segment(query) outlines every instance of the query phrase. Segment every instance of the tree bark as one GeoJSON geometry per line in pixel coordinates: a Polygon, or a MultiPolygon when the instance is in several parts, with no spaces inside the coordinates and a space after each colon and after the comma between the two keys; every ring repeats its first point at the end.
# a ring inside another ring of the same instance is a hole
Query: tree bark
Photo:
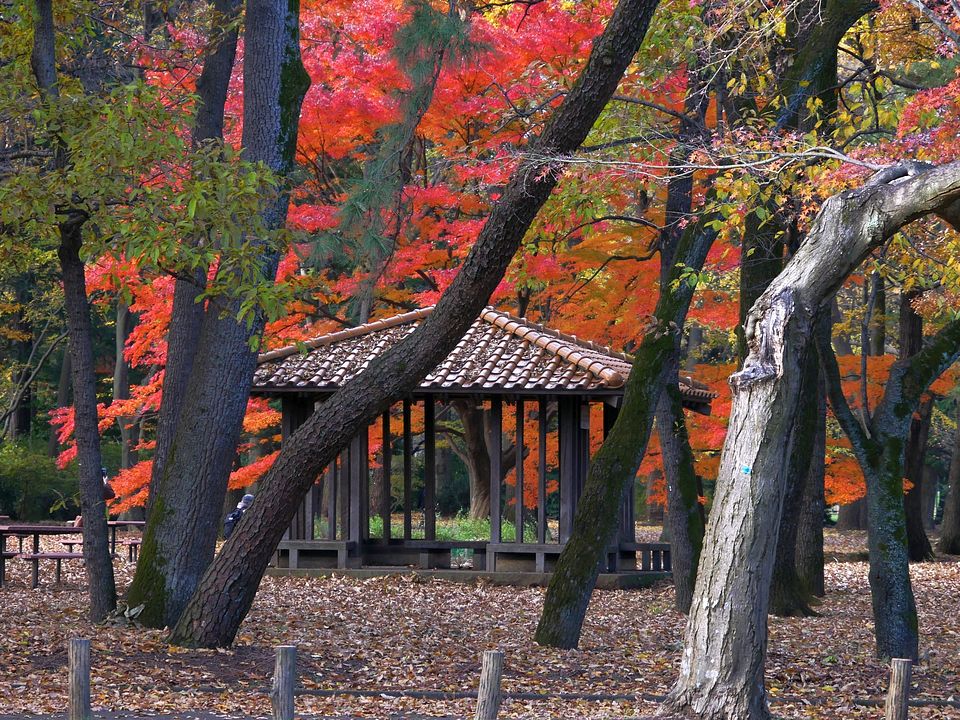
{"type": "MultiPolygon", "coordinates": [[[[125,357],[125,345],[134,324],[135,319],[125,302],[118,299],[116,316],[115,335],[115,361],[113,383],[113,401],[129,399],[130,395],[129,365],[125,357]]],[[[117,418],[121,439],[121,459],[120,468],[125,469],[131,467],[135,462],[135,448],[139,439],[134,416],[122,416],[117,418]]]]}
{"type": "MultiPolygon", "coordinates": [[[[68,346],[62,355],[55,404],[57,408],[65,407],[69,404],[72,391],[71,384],[71,377],[70,352],[68,346]]],[[[51,427],[50,432],[50,437],[48,443],[48,455],[55,458],[59,453],[60,445],[57,433],[55,429],[51,427]]]]}
{"type": "MultiPolygon", "coordinates": [[[[810,468],[805,480],[799,511],[795,564],[797,576],[806,592],[814,597],[823,597],[825,593],[824,550],[824,537],[823,532],[825,503],[824,488],[826,438],[826,390],[822,374],[818,372],[817,406],[810,468]]],[[[819,321],[830,322],[825,315],[819,321]]]]}
{"type": "MultiPolygon", "coordinates": [[[[135,577],[128,595],[130,604],[144,605],[139,621],[154,627],[173,626],[213,557],[227,483],[235,452],[256,360],[250,341],[261,333],[264,320],[259,311],[251,324],[238,321],[237,302],[211,303],[203,315],[196,300],[202,290],[204,273],[197,273],[196,284],[179,284],[175,292],[174,313],[168,345],[180,343],[177,358],[168,358],[161,415],[163,424],[154,461],[149,515],[135,577]]],[[[293,165],[301,101],[310,82],[299,59],[299,5],[278,2],[249,3],[246,16],[243,152],[246,160],[262,163],[282,177],[293,165]]],[[[223,106],[233,60],[236,38],[228,33],[208,56],[200,80],[201,101],[194,132],[194,143],[215,142],[222,129],[223,106]]],[[[289,195],[282,191],[262,211],[267,228],[280,228],[285,222],[289,195]]],[[[263,282],[273,281],[278,259],[277,251],[264,247],[256,262],[263,282]]],[[[236,5],[225,0],[216,7],[228,15],[235,12],[236,5]]]]}
{"type": "Polygon", "coordinates": [[[601,36],[595,41],[589,59],[578,80],[548,121],[503,191],[456,278],[441,297],[434,312],[419,325],[416,331],[383,355],[326,401],[284,444],[271,471],[264,477],[260,495],[210,568],[174,630],[173,641],[186,645],[221,646],[230,643],[253,601],[256,589],[278,541],[316,475],[351,438],[389,405],[415,385],[455,346],[480,312],[503,275],[531,223],[557,183],[560,167],[554,159],[574,151],[583,142],[641,43],[657,4],[656,0],[621,0],[601,36]]]}
{"type": "Polygon", "coordinates": [[[744,332],[751,351],[741,371],[732,377],[733,405],[693,603],[688,621],[680,677],[665,702],[668,710],[712,719],[761,720],[769,718],[763,679],[770,583],[784,489],[790,436],[799,400],[803,363],[811,345],[814,313],[822,307],[869,252],[909,221],[931,212],[943,212],[956,221],[955,204],[960,196],[960,162],[921,172],[916,165],[898,165],[874,176],[864,187],[831,197],[823,205],[798,251],[753,307],[744,332]]]}
{"type": "MultiPolygon", "coordinates": [[[[920,405],[917,412],[912,416],[905,451],[904,477],[914,485],[905,492],[903,499],[906,518],[907,543],[910,560],[920,562],[933,559],[934,553],[924,527],[922,515],[923,469],[932,411],[932,398],[926,398],[920,405]]],[[[918,353],[923,347],[923,319],[913,310],[912,301],[921,295],[919,291],[901,292],[899,322],[899,358],[908,358],[918,353]]]]}
{"type": "Polygon", "coordinates": [[[779,616],[810,616],[815,614],[809,604],[810,596],[797,571],[797,540],[799,533],[799,523],[805,492],[813,467],[813,456],[816,445],[816,428],[819,411],[822,406],[822,396],[818,399],[815,394],[823,389],[819,379],[818,361],[815,353],[806,353],[799,391],[802,400],[793,425],[786,472],[785,489],[770,594],[770,613],[779,616]]]}
{"type": "MultiPolygon", "coordinates": [[[[88,580],[89,618],[97,623],[116,608],[116,593],[112,561],[109,553],[105,506],[101,473],[101,460],[91,323],[85,283],[85,269],[79,253],[82,243],[82,229],[87,217],[83,211],[67,209],[59,226],[60,242],[58,253],[61,268],[70,351],[75,423],[74,436],[76,441],[84,544],[83,553],[88,580]]],[[[44,100],[56,102],[59,98],[55,48],[55,30],[51,0],[37,0],[31,65],[44,100]]],[[[59,170],[67,166],[68,158],[61,144],[54,138],[54,164],[59,170]]]]}
{"type": "Polygon", "coordinates": [[[954,439],[954,443],[949,470],[947,496],[945,501],[938,550],[943,553],[953,555],[960,555],[960,403],[958,403],[957,410],[958,429],[954,439]]]}

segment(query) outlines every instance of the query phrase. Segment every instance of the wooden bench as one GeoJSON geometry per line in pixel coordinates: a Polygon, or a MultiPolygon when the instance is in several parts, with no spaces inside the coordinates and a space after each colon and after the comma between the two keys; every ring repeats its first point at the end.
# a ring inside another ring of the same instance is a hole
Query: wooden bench
{"type": "Polygon", "coordinates": [[[83,539],[70,539],[60,541],[67,549],[67,553],[74,553],[74,547],[83,545],[83,539]]]}
{"type": "Polygon", "coordinates": [[[128,538],[120,540],[120,543],[128,548],[128,562],[135,562],[138,558],[139,550],[142,543],[142,538],[128,538]]]}
{"type": "Polygon", "coordinates": [[[278,545],[276,555],[276,567],[285,567],[290,569],[307,568],[352,568],[360,567],[360,559],[357,555],[357,543],[352,541],[324,540],[282,540],[278,545]]]}
{"type": "Polygon", "coordinates": [[[37,588],[39,584],[39,561],[48,559],[56,561],[56,568],[55,579],[56,583],[60,583],[61,577],[62,562],[65,560],[84,559],[81,553],[60,553],[42,552],[40,553],[21,553],[17,555],[18,558],[32,563],[31,588],[37,588]]]}
{"type": "Polygon", "coordinates": [[[640,554],[640,570],[656,572],[672,572],[672,565],[670,543],[635,543],[621,542],[619,546],[621,551],[631,552],[640,554]]]}
{"type": "Polygon", "coordinates": [[[447,569],[451,567],[452,550],[473,550],[473,570],[486,570],[486,557],[487,541],[455,541],[419,540],[406,540],[403,545],[418,550],[418,566],[422,569],[447,569]]]}

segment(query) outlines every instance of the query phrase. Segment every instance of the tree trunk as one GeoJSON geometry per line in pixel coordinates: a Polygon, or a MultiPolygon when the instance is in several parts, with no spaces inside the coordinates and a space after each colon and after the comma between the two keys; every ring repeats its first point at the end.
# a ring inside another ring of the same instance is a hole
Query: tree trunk
{"type": "Polygon", "coordinates": [[[698,223],[687,228],[670,265],[669,281],[661,283],[660,295],[654,315],[658,327],[643,338],[635,356],[618,416],[599,450],[591,461],[581,497],[578,503],[570,538],[562,551],[550,580],[535,638],[537,644],[571,649],[578,645],[583,620],[604,557],[618,530],[618,510],[629,482],[633,482],[644,455],[663,387],[676,375],[676,334],[683,325],[692,295],[692,286],[679,280],[681,267],[700,271],[716,233],[705,224],[712,219],[712,214],[704,214],[698,223]]]}
{"type": "Polygon", "coordinates": [[[476,401],[471,399],[458,399],[451,402],[461,422],[464,434],[462,439],[451,443],[454,450],[463,462],[467,470],[470,490],[470,503],[469,516],[473,519],[485,519],[490,517],[490,458],[486,434],[486,411],[476,406],[476,401]]]}
{"type": "Polygon", "coordinates": [[[660,396],[656,419],[667,489],[667,518],[676,609],[685,614],[689,612],[704,535],[704,519],[692,453],[690,447],[678,384],[673,379],[675,372],[672,366],[668,372],[666,387],[660,396]]]}
{"type": "Polygon", "coordinates": [[[229,645],[253,601],[259,581],[285,529],[317,474],[351,438],[396,399],[416,385],[459,341],[480,312],[503,275],[531,223],[557,183],[560,166],[550,160],[578,149],[618,84],[623,73],[642,42],[657,0],[621,0],[601,36],[595,41],[587,64],[573,87],[548,120],[540,137],[532,142],[528,156],[519,165],[497,201],[459,273],[441,297],[435,310],[412,334],[377,359],[332,396],[286,441],[269,473],[264,478],[260,495],[210,568],[174,630],[173,641],[183,644],[209,646],[229,645]]]}
{"type": "Polygon", "coordinates": [[[938,549],[941,553],[953,555],[960,555],[960,403],[958,402],[957,411],[958,428],[954,438],[954,443],[949,470],[947,496],[945,501],[941,527],[941,532],[938,549]]]}
{"type": "Polygon", "coordinates": [[[826,200],[794,257],[754,305],[744,331],[750,351],[742,371],[732,376],[733,405],[692,608],[689,616],[679,678],[666,701],[667,710],[710,718],[762,720],[769,718],[763,681],[769,591],[785,481],[790,435],[798,405],[804,356],[811,344],[814,312],[823,306],[868,253],[906,223],[927,213],[941,211],[956,220],[954,205],[960,197],[960,162],[917,174],[895,185],[890,182],[912,174],[914,166],[899,166],[879,173],[861,189],[844,192],[826,200]]]}
{"type": "MultiPolygon", "coordinates": [[[[932,398],[928,398],[921,403],[917,413],[912,416],[905,452],[904,477],[914,485],[904,494],[903,501],[906,517],[907,542],[910,560],[921,562],[933,559],[933,550],[925,531],[922,516],[923,469],[932,411],[932,398]]],[[[917,354],[923,347],[923,318],[913,310],[912,301],[921,295],[919,291],[901,292],[899,324],[899,358],[907,358],[917,354]]]]}
{"type": "MultiPolygon", "coordinates": [[[[98,623],[116,608],[116,594],[113,567],[109,551],[107,519],[101,472],[101,460],[91,323],[85,283],[85,270],[79,252],[82,240],[81,229],[85,216],[79,216],[74,220],[67,220],[61,226],[61,242],[58,252],[62,273],[71,359],[75,425],[74,434],[76,440],[83,530],[83,553],[88,581],[90,604],[89,618],[98,623]]],[[[46,4],[45,0],[39,0],[38,5],[46,4]]]]}
{"type": "Polygon", "coordinates": [[[848,504],[840,506],[836,527],[837,531],[867,530],[867,507],[866,498],[864,497],[848,504]]]}
{"type": "Polygon", "coordinates": [[[931,422],[933,405],[933,398],[929,396],[922,401],[918,410],[912,417],[905,453],[904,477],[914,485],[903,497],[906,520],[908,551],[910,560],[916,562],[930,561],[934,558],[933,548],[926,533],[924,521],[924,465],[931,422]]]}
{"type": "MultiPolygon", "coordinates": [[[[796,567],[797,575],[804,589],[809,595],[820,597],[825,596],[824,555],[824,537],[823,533],[825,504],[824,491],[826,424],[826,416],[825,385],[821,373],[818,372],[818,401],[810,468],[805,481],[800,505],[796,543],[796,567]]],[[[824,316],[820,321],[829,321],[824,316]]]]}
{"type": "Polygon", "coordinates": [[[796,616],[805,617],[815,614],[809,604],[810,595],[797,570],[797,540],[799,533],[799,524],[805,492],[814,465],[813,457],[817,442],[817,423],[822,402],[822,395],[817,399],[817,393],[823,389],[819,379],[818,359],[815,353],[807,353],[799,391],[803,401],[800,406],[793,426],[786,472],[785,491],[778,535],[770,594],[770,613],[779,616],[796,616]]]}
{"type": "MultiPolygon", "coordinates": [[[[79,253],[82,243],[82,229],[87,217],[83,210],[64,210],[65,219],[60,223],[60,242],[58,253],[61,268],[70,351],[79,482],[84,545],[83,552],[86,569],[90,602],[89,617],[94,623],[104,619],[116,606],[116,593],[112,562],[109,552],[101,467],[101,460],[91,323],[85,283],[85,269],[79,253]]],[[[44,100],[55,102],[59,97],[56,62],[54,18],[51,0],[37,0],[31,65],[44,100]]],[[[67,166],[68,158],[62,146],[54,139],[54,165],[61,169],[67,166]]]]}
{"type": "MultiPolygon", "coordinates": [[[[135,320],[128,307],[122,300],[118,300],[117,307],[115,331],[115,361],[113,383],[113,401],[129,399],[130,395],[129,365],[126,360],[124,352],[127,339],[133,327],[135,320]]],[[[135,418],[131,416],[122,416],[117,418],[121,439],[121,457],[120,468],[125,469],[131,467],[135,462],[135,448],[139,440],[135,418]]]]}
{"type": "MultiPolygon", "coordinates": [[[[199,318],[195,301],[202,283],[175,293],[174,310],[183,312],[172,323],[168,344],[183,340],[174,369],[168,360],[163,399],[168,403],[163,446],[159,436],[151,484],[151,502],[137,569],[128,597],[129,604],[145,606],[138,620],[152,627],[173,626],[213,557],[228,477],[231,470],[256,360],[250,341],[261,333],[264,320],[259,311],[251,323],[239,322],[237,301],[230,301],[226,309],[215,303],[199,318]]],[[[292,169],[301,103],[309,82],[300,60],[298,6],[292,2],[292,15],[281,2],[248,4],[244,84],[245,90],[243,143],[245,160],[260,161],[281,177],[292,169]]],[[[222,108],[234,53],[220,44],[207,59],[201,79],[202,98],[195,128],[195,142],[203,142],[222,129],[222,108]]],[[[263,211],[266,226],[274,229],[284,226],[289,196],[281,192],[263,211]]],[[[264,247],[257,261],[263,282],[271,281],[276,271],[278,256],[276,250],[264,247]]],[[[230,13],[236,5],[228,3],[223,8],[230,13]]]]}

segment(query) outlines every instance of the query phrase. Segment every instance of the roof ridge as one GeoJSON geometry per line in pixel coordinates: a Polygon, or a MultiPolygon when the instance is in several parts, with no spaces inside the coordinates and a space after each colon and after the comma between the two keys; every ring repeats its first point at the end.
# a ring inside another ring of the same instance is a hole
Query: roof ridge
{"type": "Polygon", "coordinates": [[[543,325],[496,310],[491,306],[487,306],[481,313],[481,318],[508,333],[556,355],[616,387],[625,383],[626,379],[620,372],[605,366],[600,359],[587,357],[581,350],[589,350],[631,363],[633,358],[608,348],[543,326],[543,325]],[[559,346],[559,343],[570,343],[580,349],[559,346]]]}
{"type": "Polygon", "coordinates": [[[434,306],[429,306],[405,313],[362,324],[354,327],[339,331],[322,335],[302,343],[286,346],[258,355],[257,362],[260,363],[278,359],[300,352],[302,347],[309,350],[356,337],[379,330],[387,329],[417,321],[426,317],[432,313],[434,306]]]}

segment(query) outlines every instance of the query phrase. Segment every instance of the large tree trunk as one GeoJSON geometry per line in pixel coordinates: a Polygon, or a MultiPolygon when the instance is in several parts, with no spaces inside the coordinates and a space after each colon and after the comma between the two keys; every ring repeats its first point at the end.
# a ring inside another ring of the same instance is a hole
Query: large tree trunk
{"type": "MultiPolygon", "coordinates": [[[[199,272],[196,286],[178,285],[174,302],[175,316],[167,343],[183,343],[172,367],[168,359],[161,419],[164,423],[154,462],[148,523],[134,581],[129,592],[129,603],[145,605],[139,620],[154,627],[173,626],[213,556],[228,479],[236,449],[256,360],[249,343],[263,330],[263,316],[258,312],[250,325],[237,320],[237,302],[214,304],[200,317],[195,300],[203,285],[199,272]]],[[[298,7],[294,4],[291,17],[282,3],[248,5],[243,138],[244,158],[261,162],[282,177],[293,165],[300,105],[309,82],[299,58],[298,7]]],[[[223,39],[206,60],[199,88],[203,92],[194,133],[194,143],[213,141],[222,129],[222,110],[234,54],[235,37],[223,39]]],[[[285,223],[288,196],[281,192],[263,211],[266,228],[280,228],[285,223]]],[[[275,275],[278,257],[275,250],[264,248],[258,260],[262,281],[269,282],[275,275]]],[[[224,2],[221,11],[231,13],[236,5],[224,2]]]]}
{"type": "Polygon", "coordinates": [[[788,461],[789,439],[799,403],[803,363],[811,345],[814,313],[825,306],[844,280],[871,250],[908,222],[929,212],[944,211],[954,218],[953,204],[960,198],[960,163],[950,164],[890,185],[910,172],[903,165],[878,174],[863,188],[838,194],[825,202],[798,252],[752,308],[745,332],[751,350],[742,371],[732,376],[733,405],[693,603],[688,620],[680,676],[666,703],[669,710],[714,719],[757,720],[769,718],[763,680],[770,584],[788,461]]]}
{"type": "MultiPolygon", "coordinates": [[[[70,352],[75,424],[74,435],[76,441],[84,544],[83,553],[86,566],[90,604],[89,617],[94,623],[104,619],[116,606],[116,594],[112,560],[109,553],[106,516],[101,471],[101,460],[91,323],[85,283],[85,269],[79,253],[82,243],[82,229],[87,217],[83,210],[67,210],[60,226],[60,244],[58,252],[62,276],[70,352]]],[[[54,20],[51,0],[37,0],[31,65],[39,87],[45,100],[55,102],[59,97],[56,61],[54,20]]],[[[54,165],[60,169],[65,168],[69,160],[62,146],[54,140],[54,165]]]]}
{"type": "Polygon", "coordinates": [[[471,399],[458,399],[451,401],[463,428],[463,438],[451,443],[454,450],[463,462],[467,470],[470,490],[470,501],[469,516],[474,519],[490,518],[490,458],[487,440],[486,411],[476,406],[476,401],[471,399]]]}
{"type": "MultiPolygon", "coordinates": [[[[125,346],[136,319],[125,302],[118,300],[117,307],[115,333],[115,362],[113,382],[113,401],[128,399],[130,395],[129,365],[125,357],[125,346]]],[[[117,418],[121,439],[121,461],[119,466],[123,469],[130,468],[136,462],[135,455],[135,448],[139,440],[139,434],[137,424],[133,416],[122,416],[117,418]]]]}
{"type": "Polygon", "coordinates": [[[173,641],[187,645],[221,646],[230,643],[253,601],[259,581],[285,529],[315,477],[360,429],[416,384],[455,346],[480,312],[503,275],[531,223],[557,183],[561,166],[551,160],[577,150],[615,89],[623,73],[642,42],[657,4],[656,0],[621,0],[602,35],[596,40],[582,74],[546,124],[543,131],[502,192],[460,272],[441,297],[434,312],[410,335],[375,361],[328,400],[286,441],[275,463],[263,481],[259,496],[206,574],[173,632],[173,641]]]}
{"type": "Polygon", "coordinates": [[[947,496],[945,501],[938,550],[944,554],[960,555],[960,403],[958,403],[957,412],[958,429],[954,439],[954,443],[949,470],[947,496]]]}
{"type": "Polygon", "coordinates": [[[835,527],[839,531],[867,530],[867,507],[866,498],[864,497],[846,505],[841,505],[839,509],[837,523],[835,527]]]}
{"type": "MultiPolygon", "coordinates": [[[[71,385],[71,374],[70,353],[68,346],[62,354],[55,404],[57,408],[65,407],[69,404],[72,390],[71,385]]],[[[48,443],[48,455],[55,458],[59,453],[60,445],[56,429],[51,427],[48,443]]]]}

